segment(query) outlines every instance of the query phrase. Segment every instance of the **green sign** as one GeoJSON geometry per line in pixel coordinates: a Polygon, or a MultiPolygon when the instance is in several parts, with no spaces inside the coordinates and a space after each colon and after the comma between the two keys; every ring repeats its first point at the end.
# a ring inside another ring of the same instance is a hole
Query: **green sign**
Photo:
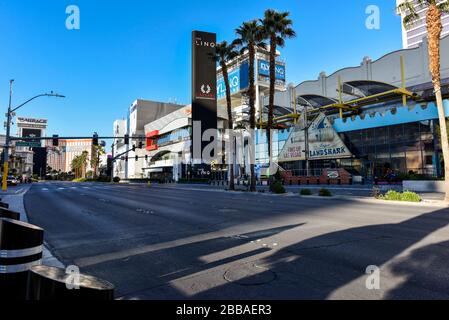
{"type": "Polygon", "coordinates": [[[41,147],[41,143],[37,142],[16,142],[16,147],[25,147],[36,148],[41,147]]]}

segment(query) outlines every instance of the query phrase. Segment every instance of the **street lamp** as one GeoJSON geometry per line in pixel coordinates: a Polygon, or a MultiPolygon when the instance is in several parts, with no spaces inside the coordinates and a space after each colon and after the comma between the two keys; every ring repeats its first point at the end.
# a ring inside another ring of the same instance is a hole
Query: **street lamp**
{"type": "Polygon", "coordinates": [[[2,190],[7,192],[7,181],[8,171],[9,167],[8,167],[10,143],[10,135],[11,123],[14,112],[16,111],[25,105],[38,98],[43,97],[52,97],[65,98],[65,96],[55,93],[52,91],[49,93],[40,94],[35,96],[14,108],[12,108],[12,91],[14,80],[13,78],[10,82],[10,90],[9,103],[7,115],[6,130],[6,134],[4,152],[4,169],[2,183],[2,190]]]}

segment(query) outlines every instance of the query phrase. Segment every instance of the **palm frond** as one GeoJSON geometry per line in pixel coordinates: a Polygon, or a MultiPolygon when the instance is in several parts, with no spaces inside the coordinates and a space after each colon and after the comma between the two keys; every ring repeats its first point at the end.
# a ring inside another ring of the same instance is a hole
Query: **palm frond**
{"type": "Polygon", "coordinates": [[[449,0],[447,0],[443,2],[438,5],[437,6],[440,11],[444,13],[449,13],[449,0]]]}

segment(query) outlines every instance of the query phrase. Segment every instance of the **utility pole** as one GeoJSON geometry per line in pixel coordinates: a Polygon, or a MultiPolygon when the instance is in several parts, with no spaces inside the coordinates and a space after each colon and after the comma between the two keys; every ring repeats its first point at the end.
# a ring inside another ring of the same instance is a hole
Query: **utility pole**
{"type": "Polygon", "coordinates": [[[10,89],[9,102],[7,116],[6,129],[6,133],[4,151],[4,164],[2,182],[2,189],[3,191],[7,191],[7,179],[9,171],[9,160],[10,138],[10,133],[11,119],[12,115],[11,108],[12,101],[13,87],[14,79],[10,80],[10,89]]]}

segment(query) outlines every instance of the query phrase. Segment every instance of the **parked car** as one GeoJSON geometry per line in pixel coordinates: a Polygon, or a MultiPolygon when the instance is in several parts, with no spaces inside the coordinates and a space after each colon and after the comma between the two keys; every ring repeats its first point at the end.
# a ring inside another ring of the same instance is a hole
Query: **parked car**
{"type": "MultiPolygon", "coordinates": [[[[13,176],[8,176],[7,179],[7,184],[10,186],[16,186],[21,183],[20,182],[19,179],[13,176]]],[[[3,177],[0,177],[0,181],[2,181],[3,177]]]]}

